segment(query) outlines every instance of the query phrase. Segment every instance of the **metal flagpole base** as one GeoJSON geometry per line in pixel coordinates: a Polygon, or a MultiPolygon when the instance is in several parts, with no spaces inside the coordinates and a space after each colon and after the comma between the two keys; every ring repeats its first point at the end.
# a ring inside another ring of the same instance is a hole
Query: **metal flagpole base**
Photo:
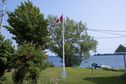
{"type": "Polygon", "coordinates": [[[66,75],[67,77],[66,72],[66,71],[63,70],[62,73],[62,78],[65,79],[66,79],[66,75]]]}

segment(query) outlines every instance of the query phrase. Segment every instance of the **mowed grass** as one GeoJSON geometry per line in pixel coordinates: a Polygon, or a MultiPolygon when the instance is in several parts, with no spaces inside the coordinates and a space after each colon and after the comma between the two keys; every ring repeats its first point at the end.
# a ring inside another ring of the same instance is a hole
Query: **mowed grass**
{"type": "MultiPolygon", "coordinates": [[[[39,84],[126,84],[126,80],[123,80],[119,77],[124,74],[122,73],[124,72],[118,71],[110,71],[98,70],[94,70],[93,78],[92,75],[92,70],[90,69],[76,68],[72,68],[70,67],[66,68],[67,76],[67,78],[66,79],[62,79],[62,74],[61,76],[62,68],[58,67],[59,68],[53,67],[49,67],[51,68],[48,68],[42,71],[40,75],[39,84]]],[[[5,77],[7,77],[7,80],[1,82],[4,84],[13,84],[13,82],[11,78],[11,73],[7,73],[6,72],[5,77]]],[[[27,84],[26,82],[23,84],[27,84]]]]}

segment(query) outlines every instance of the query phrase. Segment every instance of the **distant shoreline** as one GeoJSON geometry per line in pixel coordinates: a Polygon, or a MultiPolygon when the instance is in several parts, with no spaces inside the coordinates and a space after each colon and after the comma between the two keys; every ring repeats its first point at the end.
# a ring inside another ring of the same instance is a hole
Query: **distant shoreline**
{"type": "Polygon", "coordinates": [[[116,56],[121,55],[126,55],[126,53],[109,53],[101,54],[97,53],[99,54],[95,54],[92,56],[115,56],[118,55],[116,56]]]}

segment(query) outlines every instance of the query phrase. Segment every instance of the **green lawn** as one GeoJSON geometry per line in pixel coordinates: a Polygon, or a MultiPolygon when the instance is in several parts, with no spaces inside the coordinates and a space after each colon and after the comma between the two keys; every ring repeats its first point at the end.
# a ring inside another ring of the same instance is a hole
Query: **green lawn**
{"type": "MultiPolygon", "coordinates": [[[[67,78],[64,80],[62,80],[61,76],[62,68],[48,68],[44,70],[43,70],[40,75],[40,79],[39,84],[56,84],[55,82],[57,82],[57,84],[122,84],[126,84],[126,80],[124,80],[120,79],[120,76],[124,73],[120,71],[116,72],[118,71],[110,71],[98,70],[94,70],[93,80],[92,78],[91,69],[74,68],[66,68],[67,74],[67,78]],[[56,77],[56,81],[55,79],[56,77]]],[[[7,78],[7,80],[2,82],[4,83],[2,84],[13,84],[12,80],[11,79],[11,73],[6,73],[5,75],[7,78]]]]}

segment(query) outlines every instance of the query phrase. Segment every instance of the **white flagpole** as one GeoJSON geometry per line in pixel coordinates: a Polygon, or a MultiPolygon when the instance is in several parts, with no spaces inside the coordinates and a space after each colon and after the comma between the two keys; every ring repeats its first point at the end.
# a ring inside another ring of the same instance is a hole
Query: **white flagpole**
{"type": "Polygon", "coordinates": [[[64,47],[65,49],[64,44],[65,44],[64,37],[64,31],[65,33],[64,24],[64,16],[62,15],[63,16],[63,20],[62,24],[63,32],[62,31],[63,35],[63,67],[62,78],[66,78],[66,74],[65,65],[65,51],[64,47]]]}
{"type": "Polygon", "coordinates": [[[63,30],[63,71],[65,71],[65,54],[64,43],[65,45],[64,38],[64,19],[63,17],[63,22],[62,26],[63,30]]]}

